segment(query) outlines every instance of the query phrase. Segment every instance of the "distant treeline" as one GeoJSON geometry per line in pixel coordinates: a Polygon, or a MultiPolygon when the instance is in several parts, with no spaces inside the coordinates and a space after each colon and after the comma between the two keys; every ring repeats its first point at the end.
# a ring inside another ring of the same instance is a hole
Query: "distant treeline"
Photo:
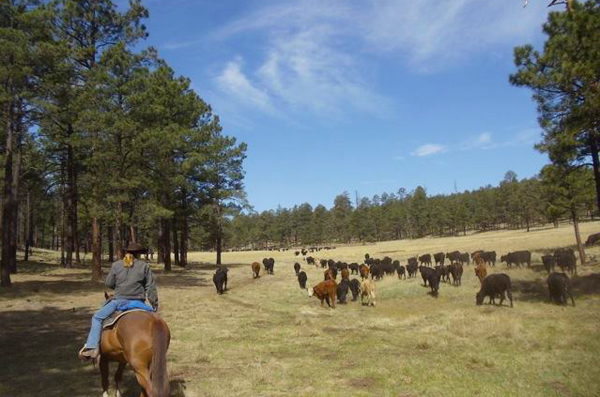
{"type": "MultiPolygon", "coordinates": [[[[347,191],[335,197],[333,206],[329,209],[320,204],[314,208],[307,203],[288,208],[280,208],[260,213],[241,214],[230,220],[226,228],[227,246],[235,249],[316,245],[335,242],[342,243],[393,240],[423,237],[429,235],[443,236],[465,234],[469,231],[483,231],[501,229],[528,229],[532,226],[551,223],[558,227],[559,220],[572,218],[571,206],[565,205],[564,199],[554,185],[546,184],[540,177],[518,180],[515,172],[509,171],[498,186],[486,186],[473,191],[444,195],[428,196],[426,190],[420,186],[409,192],[403,188],[394,193],[385,193],[369,198],[365,197],[353,202],[347,191]]],[[[596,210],[592,171],[586,170],[581,175],[581,184],[589,186],[580,198],[580,205],[574,207],[576,217],[595,217],[596,210]]]]}

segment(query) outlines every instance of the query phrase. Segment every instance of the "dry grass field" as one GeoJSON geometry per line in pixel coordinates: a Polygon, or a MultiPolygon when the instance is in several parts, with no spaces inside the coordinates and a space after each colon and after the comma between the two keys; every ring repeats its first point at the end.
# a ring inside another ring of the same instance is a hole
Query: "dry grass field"
{"type": "MultiPolygon", "coordinates": [[[[320,258],[359,262],[368,251],[373,257],[389,256],[405,264],[406,258],[415,254],[449,251],[497,250],[499,256],[509,251],[528,249],[534,251],[534,263],[530,269],[508,269],[499,263],[490,272],[507,272],[513,280],[514,307],[475,306],[475,295],[480,286],[471,266],[466,266],[462,287],[441,283],[439,297],[429,295],[420,278],[399,281],[394,275],[376,283],[377,306],[373,308],[353,302],[330,309],[321,307],[318,300],[299,288],[292,266],[298,259],[307,273],[310,287],[322,280],[322,270],[305,264],[290,251],[225,253],[223,261],[229,265],[229,291],[218,297],[212,282],[214,253],[190,253],[191,267],[166,274],[156,265],[162,315],[170,326],[172,338],[168,359],[173,396],[572,396],[600,396],[600,260],[600,248],[587,249],[590,264],[578,268],[578,275],[572,279],[577,307],[550,305],[540,256],[546,250],[574,244],[572,226],[564,225],[559,228],[542,228],[530,231],[499,231],[456,237],[387,242],[369,245],[339,246],[334,250],[315,253],[320,258]],[[270,255],[276,259],[274,275],[264,275],[253,281],[249,264],[270,255]]],[[[0,396],[101,396],[99,370],[77,361],[76,353],[85,340],[92,312],[103,302],[102,285],[89,283],[89,268],[59,269],[51,252],[37,251],[34,262],[22,264],[11,289],[0,291],[0,396]]],[[[137,396],[139,392],[133,375],[127,370],[123,389],[125,396],[137,396]]],[[[581,230],[584,236],[600,230],[600,223],[584,223],[581,230]]]]}

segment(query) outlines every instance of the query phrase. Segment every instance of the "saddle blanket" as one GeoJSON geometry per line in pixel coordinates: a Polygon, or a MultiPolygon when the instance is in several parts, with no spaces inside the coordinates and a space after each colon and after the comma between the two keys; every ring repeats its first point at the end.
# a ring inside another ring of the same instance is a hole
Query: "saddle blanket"
{"type": "Polygon", "coordinates": [[[117,311],[103,322],[103,329],[112,328],[110,327],[114,326],[119,319],[126,314],[138,311],[144,312],[148,312],[152,313],[154,311],[150,311],[143,309],[130,309],[132,310],[122,311],[117,311]]]}

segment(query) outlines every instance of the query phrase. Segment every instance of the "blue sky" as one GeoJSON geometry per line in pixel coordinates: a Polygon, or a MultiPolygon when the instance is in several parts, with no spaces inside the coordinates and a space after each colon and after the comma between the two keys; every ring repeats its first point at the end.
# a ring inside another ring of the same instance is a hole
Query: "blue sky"
{"type": "Polygon", "coordinates": [[[197,93],[204,98],[221,118],[225,133],[249,144],[245,183],[249,201],[258,211],[303,203],[331,205],[335,196],[345,190],[365,196],[424,186],[430,194],[453,192],[455,184],[459,191],[497,184],[507,170],[514,170],[520,178],[533,176],[548,160],[532,148],[540,138],[536,109],[529,90],[510,86],[507,76],[514,71],[512,48],[529,42],[539,47],[543,41],[541,26],[547,15],[547,1],[532,0],[524,9],[522,0],[369,0],[241,1],[149,0],[144,3],[150,11],[148,45],[154,45],[177,72],[190,78],[197,93]]]}

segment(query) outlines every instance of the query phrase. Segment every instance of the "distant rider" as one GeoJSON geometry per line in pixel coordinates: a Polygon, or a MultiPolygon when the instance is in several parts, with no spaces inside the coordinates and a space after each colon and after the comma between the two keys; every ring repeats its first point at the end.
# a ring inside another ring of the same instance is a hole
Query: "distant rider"
{"type": "Polygon", "coordinates": [[[99,346],[102,329],[102,322],[118,309],[117,308],[126,304],[131,301],[138,300],[144,302],[146,297],[154,309],[158,310],[158,299],[156,287],[153,275],[151,270],[149,264],[139,259],[141,254],[148,251],[143,247],[133,241],[127,248],[125,257],[123,259],[113,263],[105,282],[106,286],[115,290],[114,298],[107,301],[102,308],[95,313],[91,322],[91,327],[87,341],[83,347],[79,352],[80,359],[96,359],[99,354],[99,346]]]}

